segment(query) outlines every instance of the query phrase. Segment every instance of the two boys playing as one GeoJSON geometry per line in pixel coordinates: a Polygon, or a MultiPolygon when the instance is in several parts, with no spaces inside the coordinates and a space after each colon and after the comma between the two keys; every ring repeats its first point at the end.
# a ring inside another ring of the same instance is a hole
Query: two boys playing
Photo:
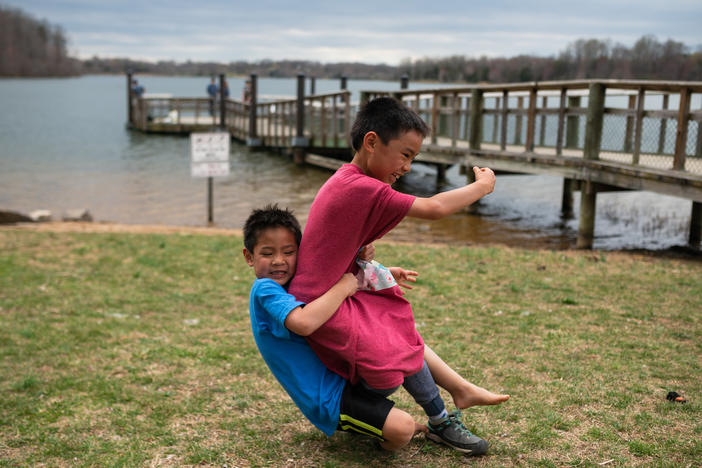
{"type": "Polygon", "coordinates": [[[487,452],[487,442],[467,431],[460,418],[460,411],[447,413],[436,384],[450,392],[458,409],[483,404],[499,404],[509,397],[484,390],[463,379],[426,346],[415,328],[411,307],[403,297],[399,285],[407,287],[417,273],[398,268],[389,269],[395,281],[377,291],[358,291],[358,251],[386,234],[406,216],[430,219],[445,217],[469,205],[492,191],[496,179],[491,169],[474,168],[477,182],[424,199],[394,191],[390,185],[408,171],[429,128],[412,110],[392,98],[379,98],[362,107],[350,132],[355,153],[352,163],[344,165],[321,187],[310,210],[304,238],[292,213],[272,207],[254,211],[244,227],[245,258],[257,277],[250,294],[250,314],[255,340],[265,362],[306,417],[328,436],[338,429],[363,433],[378,438],[385,449],[396,450],[407,444],[416,432],[426,432],[428,438],[469,454],[478,455],[487,452]],[[386,397],[402,384],[425,410],[429,418],[428,427],[415,422],[410,415],[393,407],[393,402],[386,397]]]}

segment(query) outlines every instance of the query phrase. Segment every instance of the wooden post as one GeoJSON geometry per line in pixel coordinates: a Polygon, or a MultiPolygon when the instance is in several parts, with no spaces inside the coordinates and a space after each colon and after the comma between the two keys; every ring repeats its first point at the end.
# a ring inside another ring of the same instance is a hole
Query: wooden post
{"type": "MultiPolygon", "coordinates": [[[[664,154],[665,139],[667,130],[667,118],[662,116],[660,124],[659,136],[658,145],[658,154],[664,154]]],[[[665,93],[663,96],[662,110],[668,110],[669,106],[669,94],[665,93]]]]}
{"type": "Polygon", "coordinates": [[[347,88],[347,77],[343,76],[340,79],[340,89],[342,90],[346,90],[347,88]]]}
{"type": "Polygon", "coordinates": [[[327,137],[326,120],[327,122],[326,107],[326,99],[321,99],[320,120],[321,145],[321,146],[326,147],[327,137]]]}
{"type": "MultiPolygon", "coordinates": [[[[540,123],[540,127],[539,142],[540,146],[545,146],[546,122],[546,115],[545,113],[541,115],[540,123]]],[[[548,96],[542,96],[542,108],[543,110],[547,109],[548,100],[548,96]]]]}
{"type": "Polygon", "coordinates": [[[684,170],[685,166],[687,134],[687,130],[689,118],[691,89],[687,88],[683,88],[680,92],[680,99],[677,123],[675,147],[673,166],[673,170],[684,170]]]}
{"type": "Polygon", "coordinates": [[[702,239],[702,202],[693,201],[692,204],[691,219],[689,237],[689,245],[694,248],[698,247],[702,239]]]}
{"type": "Polygon", "coordinates": [[[642,126],[644,109],[645,95],[645,90],[642,86],[638,92],[636,108],[636,120],[634,134],[634,143],[632,155],[632,165],[639,165],[642,136],[642,126]]]}
{"type": "Polygon", "coordinates": [[[587,160],[595,160],[599,159],[600,147],[602,133],[604,114],[605,86],[601,83],[591,83],[589,88],[588,107],[586,121],[584,148],[583,158],[587,160]]]}
{"type": "Polygon", "coordinates": [[[332,125],[333,143],[334,147],[338,147],[339,117],[337,105],[337,97],[335,96],[332,101],[332,125]]]}
{"type": "Polygon", "coordinates": [[[534,88],[530,89],[529,96],[529,102],[528,113],[526,142],[525,146],[525,150],[529,152],[533,152],[534,148],[535,132],[536,112],[537,90],[534,86],[534,88]]]}
{"type": "Polygon", "coordinates": [[[293,153],[293,160],[296,164],[300,164],[304,163],[305,155],[305,149],[307,145],[307,141],[304,135],[305,117],[305,74],[298,74],[297,79],[297,92],[296,115],[296,134],[292,141],[293,153]]]}
{"type": "Polygon", "coordinates": [[[483,90],[476,88],[472,89],[471,99],[470,130],[469,145],[471,150],[480,150],[482,132],[483,96],[483,90]]]}
{"type": "Polygon", "coordinates": [[[409,81],[409,76],[406,74],[405,74],[401,76],[401,80],[400,87],[402,90],[408,89],[409,81]]]}
{"type": "Polygon", "coordinates": [[[344,119],[345,127],[344,131],[346,142],[347,147],[351,147],[351,139],[350,135],[351,123],[351,107],[350,105],[351,93],[345,93],[344,96],[344,119]]]}
{"type": "Polygon", "coordinates": [[[127,126],[131,128],[133,125],[133,102],[132,83],[131,85],[132,79],[132,74],[131,70],[126,73],[127,81],[127,94],[128,114],[128,119],[127,126]]]}
{"type": "Polygon", "coordinates": [[[451,145],[454,149],[457,144],[458,135],[459,131],[459,126],[460,114],[459,116],[460,99],[458,93],[454,93],[451,100],[452,104],[452,119],[451,117],[452,127],[451,133],[452,141],[451,145]]]}
{"type": "Polygon", "coordinates": [[[500,97],[496,97],[495,108],[495,113],[493,114],[492,137],[491,142],[493,143],[497,143],[498,121],[498,111],[500,107],[500,97]]]}
{"type": "MultiPolygon", "coordinates": [[[[583,159],[588,160],[595,160],[599,159],[600,146],[604,113],[605,87],[602,83],[590,83],[588,102],[583,159]]],[[[593,182],[588,180],[581,183],[581,200],[578,236],[576,248],[591,249],[593,244],[595,223],[597,185],[593,182]]]]}
{"type": "Polygon", "coordinates": [[[440,96],[439,92],[433,92],[432,109],[431,132],[431,144],[437,144],[437,138],[439,130],[439,104],[440,96]]]}
{"type": "Polygon", "coordinates": [[[559,108],[558,119],[557,131],[556,144],[556,155],[558,156],[562,154],[563,142],[563,138],[565,123],[566,100],[567,96],[567,88],[562,88],[560,92],[559,108]]]}
{"type": "Polygon", "coordinates": [[[626,120],[625,137],[624,141],[623,150],[626,153],[632,152],[632,138],[634,127],[635,117],[634,110],[636,106],[636,100],[637,100],[635,95],[630,95],[628,101],[628,111],[632,113],[626,116],[626,120]]]}
{"type": "Polygon", "coordinates": [[[256,147],[261,146],[261,141],[258,137],[257,132],[257,75],[252,73],[250,76],[250,93],[251,93],[249,105],[249,126],[247,140],[247,146],[256,147]]]}
{"type": "Polygon", "coordinates": [[[219,87],[220,109],[220,126],[221,130],[226,128],[226,99],[224,94],[225,84],[225,74],[219,74],[219,87]]]}
{"type": "Polygon", "coordinates": [[[508,90],[503,90],[502,104],[501,123],[501,132],[500,149],[504,151],[506,148],[507,134],[508,112],[508,90]]]}
{"type": "MultiPolygon", "coordinates": [[[[566,118],[566,138],[565,147],[575,149],[578,147],[579,137],[579,115],[568,115],[566,118]]],[[[568,97],[568,111],[572,108],[580,108],[581,99],[579,96],[568,97]]]]}
{"type": "Polygon", "coordinates": [[[522,123],[523,117],[521,113],[524,103],[524,97],[520,95],[517,99],[517,108],[515,128],[515,134],[514,145],[520,145],[521,143],[522,123]]]}
{"type": "Polygon", "coordinates": [[[447,137],[449,136],[448,125],[449,120],[449,116],[444,112],[441,111],[448,108],[449,102],[449,96],[442,94],[439,99],[438,118],[438,127],[437,131],[439,135],[447,137]]]}
{"type": "Polygon", "coordinates": [[[310,95],[315,95],[316,93],[316,78],[314,77],[310,77],[310,95]]]}

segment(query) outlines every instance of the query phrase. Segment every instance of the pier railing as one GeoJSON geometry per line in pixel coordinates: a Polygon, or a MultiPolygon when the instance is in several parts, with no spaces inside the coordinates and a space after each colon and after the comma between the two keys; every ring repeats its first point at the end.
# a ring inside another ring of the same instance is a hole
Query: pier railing
{"type": "Polygon", "coordinates": [[[298,99],[288,99],[259,102],[255,104],[255,112],[251,113],[251,105],[232,99],[225,99],[224,105],[219,101],[212,102],[207,98],[146,97],[135,99],[132,114],[132,127],[145,132],[167,132],[184,133],[222,128],[227,129],[234,138],[244,141],[252,137],[258,138],[262,147],[290,147],[297,136],[305,137],[306,146],[326,148],[348,148],[350,144],[349,136],[351,122],[356,109],[351,106],[349,90],[338,92],[308,96],[304,98],[303,116],[298,113],[298,99]],[[251,135],[250,119],[255,120],[255,135],[251,135]],[[298,136],[298,123],[303,120],[302,134],[298,136]]]}
{"type": "Polygon", "coordinates": [[[215,126],[219,124],[220,116],[219,111],[210,109],[210,100],[206,98],[168,97],[143,97],[136,100],[133,112],[133,126],[140,130],[150,132],[185,133],[193,126],[215,126]]]}
{"type": "Polygon", "coordinates": [[[334,169],[350,158],[350,126],[360,105],[374,97],[391,95],[415,109],[431,127],[431,133],[425,141],[418,161],[436,165],[438,178],[443,177],[446,167],[453,164],[487,166],[502,172],[542,174],[546,173],[563,177],[562,214],[572,217],[573,191],[579,189],[581,194],[578,247],[591,248],[594,230],[596,192],[615,189],[647,190],[693,200],[689,243],[697,247],[702,237],[702,82],[672,82],[617,80],[589,80],[465,86],[433,89],[386,91],[362,91],[359,105],[353,103],[343,80],[340,92],[305,96],[303,75],[298,76],[297,98],[258,101],[256,93],[256,76],[252,75],[252,101],[247,103],[232,99],[212,101],[206,98],[133,97],[129,91],[129,126],[148,132],[187,132],[223,130],[251,146],[284,150],[298,162],[306,161],[334,169]]]}
{"type": "Polygon", "coordinates": [[[690,109],[694,94],[702,94],[702,83],[604,80],[584,80],[582,81],[527,83],[499,85],[487,85],[408,91],[368,91],[363,93],[362,102],[381,95],[393,95],[417,111],[432,128],[430,143],[432,150],[463,149],[511,153],[528,153],[602,160],[650,168],[682,171],[702,175],[702,109],[690,109]],[[597,134],[587,135],[586,122],[589,118],[597,134]],[[481,115],[473,122],[472,115],[481,115]]]}
{"type": "Polygon", "coordinates": [[[304,115],[299,115],[298,99],[289,99],[266,102],[256,104],[256,134],[263,146],[274,147],[281,147],[294,146],[293,141],[299,136],[304,138],[308,147],[321,148],[329,147],[334,148],[349,147],[349,139],[351,116],[350,92],[346,91],[323,94],[304,97],[304,115]],[[302,119],[302,135],[298,135],[298,124],[302,119]]]}

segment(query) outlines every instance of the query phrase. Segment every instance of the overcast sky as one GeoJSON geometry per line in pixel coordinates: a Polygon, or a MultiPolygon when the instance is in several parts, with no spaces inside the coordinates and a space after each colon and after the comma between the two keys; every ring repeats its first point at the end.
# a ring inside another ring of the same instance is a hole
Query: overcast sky
{"type": "Polygon", "coordinates": [[[263,59],[297,59],[331,62],[355,61],[396,65],[406,58],[443,57],[453,55],[503,57],[525,54],[554,56],[574,40],[594,38],[630,46],[643,35],[652,34],[660,41],[674,39],[697,50],[702,44],[702,0],[559,0],[492,0],[480,1],[458,0],[394,0],[388,1],[344,0],[241,1],[199,0],[0,0],[1,4],[19,8],[35,17],[63,27],[67,35],[71,54],[83,58],[94,56],[157,60],[230,62],[236,60],[255,61],[263,59]]]}

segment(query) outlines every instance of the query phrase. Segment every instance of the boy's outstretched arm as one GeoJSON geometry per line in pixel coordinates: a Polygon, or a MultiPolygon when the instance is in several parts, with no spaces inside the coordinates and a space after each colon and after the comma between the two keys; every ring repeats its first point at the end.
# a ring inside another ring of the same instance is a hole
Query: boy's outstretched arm
{"type": "Polygon", "coordinates": [[[313,333],[335,313],[345,299],[355,293],[358,288],[358,281],[354,275],[350,273],[345,273],[342,278],[323,295],[303,307],[298,307],[294,309],[289,313],[284,322],[285,327],[301,336],[307,336],[313,333]]]}
{"type": "Polygon", "coordinates": [[[440,219],[456,212],[465,207],[470,205],[493,191],[496,179],[493,171],[488,168],[484,168],[472,167],[477,181],[460,188],[440,193],[428,198],[416,198],[411,207],[407,215],[413,217],[425,219],[440,219]]]}

